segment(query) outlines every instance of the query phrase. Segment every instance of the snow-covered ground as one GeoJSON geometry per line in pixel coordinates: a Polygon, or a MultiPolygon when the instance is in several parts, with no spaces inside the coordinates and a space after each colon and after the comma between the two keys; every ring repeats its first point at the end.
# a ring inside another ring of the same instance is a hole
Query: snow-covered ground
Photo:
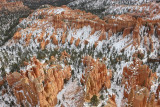
{"type": "MultiPolygon", "coordinates": [[[[55,52],[55,48],[57,48],[57,46],[53,44],[50,38],[54,33],[58,42],[58,47],[60,47],[57,53],[54,54],[57,59],[61,52],[65,50],[72,56],[68,60],[74,72],[72,78],[77,78],[74,80],[70,79],[67,84],[65,84],[64,88],[57,96],[58,100],[58,104],[55,106],[58,107],[62,104],[66,107],[69,105],[68,104],[74,107],[76,103],[85,89],[81,88],[77,92],[80,83],[79,81],[81,77],[82,73],[84,69],[84,65],[80,62],[84,56],[89,54],[90,52],[94,59],[106,57],[107,59],[106,63],[106,67],[114,72],[113,78],[114,78],[111,82],[111,88],[104,92],[105,99],[100,101],[99,107],[108,100],[107,96],[114,94],[116,95],[116,102],[119,107],[121,106],[121,99],[123,98],[123,94],[124,86],[119,84],[118,85],[116,80],[121,81],[122,77],[123,67],[130,65],[132,62],[132,55],[139,50],[144,54],[143,62],[146,63],[148,57],[158,57],[159,51],[157,47],[160,47],[157,36],[153,35],[151,36],[154,44],[154,51],[148,54],[146,48],[144,48],[144,36],[146,35],[141,35],[142,40],[138,49],[135,49],[133,45],[131,43],[133,42],[132,37],[132,33],[123,38],[123,34],[121,33],[113,34],[108,40],[108,34],[109,33],[105,32],[107,39],[102,41],[98,41],[98,46],[94,49],[93,49],[95,41],[98,40],[101,33],[101,31],[97,31],[92,35],[90,35],[92,30],[90,25],[77,29],[69,27],[67,27],[67,32],[68,32],[65,44],[60,43],[64,29],[60,28],[55,30],[55,28],[51,22],[45,20],[41,20],[37,18],[44,11],[49,14],[59,14],[64,11],[63,7],[56,10],[52,9],[40,11],[36,11],[32,13],[32,15],[27,18],[22,20],[20,24],[16,28],[23,28],[19,31],[21,34],[21,39],[16,42],[12,39],[7,42],[4,46],[0,47],[0,69],[0,75],[4,71],[8,73],[13,69],[13,70],[17,69],[15,64],[18,64],[20,70],[27,69],[21,65],[23,61],[27,61],[34,56],[39,57],[39,55],[44,55],[44,58],[39,59],[42,63],[50,59],[51,52],[55,52]],[[45,50],[41,50],[41,47],[36,38],[40,37],[43,34],[44,41],[49,40],[49,44],[45,48],[45,50]],[[27,46],[25,40],[30,33],[32,35],[29,43],[27,46]],[[74,42],[80,37],[80,46],[76,47],[74,42]],[[72,45],[68,45],[70,44],[66,41],[70,41],[71,37],[74,37],[75,39],[72,45]],[[117,58],[117,57],[121,57],[122,59],[121,61],[113,63],[117,58]],[[85,46],[84,42],[86,39],[89,43],[85,46]],[[37,24],[36,28],[28,27],[37,24]],[[124,53],[120,50],[124,49],[124,53]],[[75,92],[76,94],[70,93],[75,92]],[[75,58],[76,59],[72,59],[72,57],[75,58]],[[127,46],[127,48],[123,48],[127,46]],[[74,100],[71,98],[75,98],[74,100]],[[127,45],[131,44],[130,46],[127,45]]],[[[16,100],[8,95],[10,94],[5,94],[2,96],[0,96],[0,106],[4,106],[6,107],[10,105],[3,102],[8,101],[9,103],[13,100],[14,101],[16,100]]],[[[157,87],[158,81],[153,84],[151,91],[155,92],[155,88],[157,87]]],[[[157,72],[158,78],[160,71],[160,64],[154,72],[157,72]]],[[[96,1],[89,0],[90,4],[94,4],[99,5],[96,1]]],[[[144,26],[139,30],[143,33],[144,26]]],[[[84,103],[84,106],[89,106],[89,103],[84,103]]],[[[87,0],[82,0],[78,2],[83,2],[87,0]]],[[[105,1],[98,1],[97,2],[101,3],[105,1]]],[[[77,0],[75,3],[79,1],[77,0]]],[[[115,9],[118,10],[119,8],[115,9]]]]}

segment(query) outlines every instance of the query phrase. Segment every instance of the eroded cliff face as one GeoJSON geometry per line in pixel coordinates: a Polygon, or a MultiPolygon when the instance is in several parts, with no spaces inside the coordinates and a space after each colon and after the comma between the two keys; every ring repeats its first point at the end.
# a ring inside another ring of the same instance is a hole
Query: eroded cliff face
{"type": "Polygon", "coordinates": [[[57,103],[57,95],[63,88],[64,84],[64,80],[69,80],[71,76],[71,70],[70,66],[66,66],[63,68],[59,65],[50,65],[50,67],[48,69],[46,63],[42,63],[34,57],[31,61],[29,65],[26,66],[30,68],[25,71],[21,71],[21,73],[15,72],[6,76],[6,79],[9,85],[10,87],[11,85],[14,94],[17,100],[17,103],[21,105],[28,106],[34,106],[38,105],[42,107],[47,106],[55,106],[57,103]]]}
{"type": "MultiPolygon", "coordinates": [[[[144,9],[142,13],[136,8],[132,14],[128,13],[128,14],[117,15],[113,16],[112,17],[108,16],[105,17],[105,21],[102,20],[96,16],[86,12],[78,10],[73,10],[65,6],[60,7],[62,8],[56,7],[51,7],[44,11],[41,9],[38,10],[36,15],[32,14],[26,20],[30,21],[31,17],[31,16],[35,18],[38,17],[39,25],[35,23],[36,24],[28,24],[29,28],[37,28],[38,25],[41,28],[46,29],[46,26],[41,26],[44,24],[40,24],[44,22],[50,23],[54,23],[51,25],[54,26],[54,30],[55,30],[50,38],[54,44],[55,45],[62,43],[63,45],[70,40],[70,44],[72,44],[74,39],[75,41],[75,46],[78,47],[80,43],[87,45],[90,40],[88,40],[95,32],[100,31],[97,41],[95,38],[94,42],[96,48],[96,44],[100,41],[106,40],[106,39],[110,40],[111,37],[115,34],[119,32],[123,32],[123,38],[128,37],[126,36],[130,34],[133,36],[126,42],[130,43],[125,47],[121,49],[123,50],[131,45],[131,46],[136,48],[136,49],[140,47],[140,43],[144,41],[144,45],[147,50],[153,52],[153,51],[158,49],[160,47],[155,47],[153,42],[152,35],[156,33],[158,38],[159,38],[159,32],[158,32],[160,19],[156,19],[156,15],[159,14],[159,11],[152,13],[155,9],[155,8],[150,8],[155,4],[154,3],[150,4],[144,5],[138,7],[144,9]],[[67,28],[71,28],[73,31],[74,29],[73,34],[75,33],[77,28],[78,29],[82,28],[85,26],[90,26],[91,30],[90,34],[83,38],[84,39],[77,37],[76,38],[67,34],[68,30],[67,28]],[[57,35],[57,29],[60,29],[59,28],[63,29],[63,33],[61,37],[61,41],[58,41],[56,36],[54,35],[57,35]],[[145,11],[145,7],[147,7],[151,9],[149,11],[145,11]],[[141,18],[137,16],[136,17],[137,13],[141,14],[141,18]],[[108,33],[108,37],[107,39],[106,33],[108,33]],[[146,35],[143,38],[142,35],[146,35]],[[151,11],[150,13],[148,12],[151,11]]],[[[47,39],[48,40],[43,39],[46,38],[51,34],[44,34],[45,30],[43,30],[40,37],[35,37],[35,39],[38,39],[38,42],[41,42],[41,48],[44,49],[46,45],[48,45],[51,41],[47,39]]],[[[15,33],[14,38],[19,40],[23,34],[20,33],[21,29],[15,33]]],[[[32,34],[27,34],[25,41],[28,45],[32,34]]],[[[156,9],[160,9],[157,5],[156,9]]],[[[33,31],[37,29],[32,29],[33,31]]],[[[27,27],[26,30],[27,32],[27,27]]],[[[160,41],[159,39],[158,42],[160,41]]]]}
{"type": "Polygon", "coordinates": [[[83,63],[86,67],[85,68],[85,72],[82,76],[81,83],[82,81],[82,84],[86,87],[85,98],[86,102],[87,100],[90,101],[90,99],[94,96],[92,95],[97,95],[97,97],[99,93],[102,88],[102,87],[106,88],[106,89],[111,87],[111,83],[110,79],[112,78],[112,72],[111,70],[107,70],[106,65],[102,62],[99,61],[99,59],[95,60],[90,56],[87,56],[83,58],[83,63]]]}
{"type": "MultiPolygon", "coordinates": [[[[147,48],[148,51],[152,51],[153,52],[155,47],[154,47],[152,38],[150,37],[152,36],[156,33],[158,34],[156,35],[159,39],[159,31],[158,32],[159,26],[159,21],[160,21],[158,17],[160,13],[158,4],[154,3],[147,3],[149,4],[145,4],[138,6],[132,6],[128,8],[131,10],[127,10],[130,12],[128,13],[119,15],[111,16],[109,15],[104,18],[108,24],[112,25],[113,27],[111,29],[113,33],[119,32],[123,32],[123,37],[125,37],[130,34],[132,35],[132,39],[133,39],[132,43],[128,45],[132,45],[136,47],[136,48],[140,47],[140,43],[144,40],[145,48],[147,48]],[[145,37],[142,37],[142,35],[145,35],[145,37]],[[149,40],[149,42],[146,41],[149,40]],[[147,8],[149,9],[146,9],[147,8]]],[[[123,9],[124,8],[128,6],[118,6],[118,7],[123,9]]]]}
{"type": "Polygon", "coordinates": [[[104,21],[97,16],[77,9],[73,10],[66,6],[57,7],[51,6],[40,8],[35,11],[26,18],[20,20],[16,32],[11,40],[6,43],[0,50],[1,70],[6,72],[0,82],[3,91],[3,95],[5,102],[7,94],[6,90],[10,90],[17,101],[15,104],[29,106],[27,105],[36,106],[60,106],[64,107],[73,106],[91,106],[93,105],[110,107],[133,106],[145,107],[149,106],[159,106],[159,89],[158,79],[160,75],[159,72],[159,38],[159,24],[160,18],[155,17],[159,12],[160,7],[156,3],[152,3],[132,7],[129,13],[118,15],[114,15],[106,16],[104,21]],[[5,90],[5,85],[12,87],[5,90]]]}
{"type": "Polygon", "coordinates": [[[41,41],[41,48],[43,49],[51,42],[55,45],[63,44],[63,46],[66,42],[70,41],[70,44],[72,44],[75,39],[75,46],[77,47],[82,43],[87,45],[88,40],[91,35],[95,34],[95,32],[100,30],[101,33],[100,33],[98,38],[96,42],[101,41],[106,39],[105,31],[105,27],[106,23],[102,20],[96,16],[91,14],[92,13],[87,13],[83,11],[77,10],[73,10],[65,6],[61,6],[63,7],[51,7],[46,9],[48,10],[44,11],[42,10],[44,9],[39,9],[36,14],[34,13],[33,13],[25,20],[27,21],[31,20],[33,18],[39,22],[40,23],[34,23],[27,25],[30,27],[28,28],[26,27],[24,31],[22,33],[20,28],[14,35],[14,40],[20,40],[23,35],[26,37],[25,38],[25,45],[29,44],[32,37],[33,36],[32,33],[25,35],[24,34],[25,31],[26,33],[29,29],[30,28],[34,28],[32,30],[33,32],[38,29],[35,28],[43,28],[43,30],[40,35],[40,37],[34,37],[37,42],[40,43],[41,41]],[[80,38],[76,37],[76,38],[67,34],[68,30],[68,28],[70,28],[74,31],[71,33],[75,33],[76,31],[76,29],[79,29],[85,26],[91,26],[92,32],[91,30],[91,34],[85,37],[81,40],[80,38]],[[43,22],[47,22],[45,23],[54,26],[54,32],[51,34],[48,33],[48,34],[45,33],[45,29],[47,29],[47,26],[43,26],[42,24],[43,22]],[[64,30],[63,31],[61,38],[61,41],[58,41],[57,38],[58,32],[56,31],[60,28],[64,30]],[[44,38],[48,38],[49,36],[51,40],[44,38]],[[40,18],[41,19],[36,19],[36,18],[40,18]]]}
{"type": "Polygon", "coordinates": [[[124,97],[128,99],[128,105],[136,106],[140,107],[153,106],[159,106],[157,102],[154,100],[156,99],[155,95],[156,93],[151,92],[151,87],[153,84],[153,82],[157,80],[157,76],[156,73],[152,73],[152,70],[146,65],[142,65],[142,61],[138,60],[140,59],[135,58],[132,64],[128,67],[124,67],[123,69],[123,73],[122,84],[125,84],[124,97]],[[152,96],[154,97],[151,97],[152,96]]]}

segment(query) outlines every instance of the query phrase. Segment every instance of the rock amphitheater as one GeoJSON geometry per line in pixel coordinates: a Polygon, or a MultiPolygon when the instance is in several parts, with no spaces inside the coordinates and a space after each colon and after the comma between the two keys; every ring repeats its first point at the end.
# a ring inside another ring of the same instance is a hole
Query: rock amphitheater
{"type": "MultiPolygon", "coordinates": [[[[144,4],[139,6],[133,6],[129,13],[118,15],[108,15],[101,19],[97,16],[77,9],[73,10],[66,6],[57,7],[51,6],[48,8],[37,9],[26,18],[20,20],[17,30],[12,39],[5,44],[7,47],[16,46],[22,48],[27,47],[36,51],[38,46],[42,51],[54,49],[59,50],[67,48],[59,54],[59,61],[57,56],[50,56],[49,60],[45,57],[46,60],[40,60],[34,55],[27,62],[23,62],[25,66],[18,71],[11,73],[7,73],[3,79],[0,79],[0,85],[8,84],[16,100],[16,105],[30,106],[51,107],[55,106],[66,107],[78,106],[76,107],[90,106],[90,102],[95,94],[98,97],[99,103],[103,103],[105,107],[160,107],[160,100],[159,96],[160,86],[158,82],[159,75],[156,71],[151,69],[149,65],[145,63],[147,59],[147,53],[151,52],[150,57],[151,58],[159,59],[160,57],[158,54],[160,50],[160,7],[158,3],[153,2],[153,3],[144,4]],[[105,43],[109,45],[110,52],[102,53],[103,58],[95,57],[95,55],[83,54],[78,67],[82,67],[79,74],[75,74],[76,70],[72,67],[78,60],[78,56],[75,62],[70,63],[72,57],[71,53],[67,51],[68,48],[74,50],[78,53],[85,49],[93,46],[95,50],[94,52],[101,51],[105,43]],[[122,63],[123,57],[117,58],[110,60],[116,56],[114,56],[114,50],[116,54],[126,52],[131,53],[126,56],[129,62],[122,63]],[[106,100],[101,101],[100,97],[102,94],[101,90],[106,90],[105,92],[106,100]],[[117,65],[114,67],[118,68],[113,70],[112,66],[117,59],[117,65]],[[121,78],[121,82],[115,82],[117,78],[121,78]],[[116,92],[113,91],[117,86],[119,90],[116,92]],[[111,67],[106,65],[111,63],[111,67]],[[110,42],[115,42],[112,44],[110,46],[110,42]],[[76,76],[76,80],[72,81],[76,76]],[[110,55],[107,57],[107,53],[110,55]]],[[[21,7],[21,2],[18,2],[17,6],[21,7]]],[[[2,5],[5,5],[6,1],[4,0],[2,5]]],[[[8,8],[8,10],[12,10],[12,8],[8,8]]],[[[3,94],[5,96],[5,90],[3,94]]]]}

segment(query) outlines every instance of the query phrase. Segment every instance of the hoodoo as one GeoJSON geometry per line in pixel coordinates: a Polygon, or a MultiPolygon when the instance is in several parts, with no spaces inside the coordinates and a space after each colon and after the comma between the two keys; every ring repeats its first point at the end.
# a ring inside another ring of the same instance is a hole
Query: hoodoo
{"type": "Polygon", "coordinates": [[[160,98],[159,96],[160,86],[159,82],[160,78],[160,23],[160,4],[150,0],[146,2],[142,0],[131,0],[127,1],[121,0],[121,2],[114,0],[66,0],[58,0],[54,1],[50,0],[0,0],[0,23],[0,96],[0,106],[10,107],[15,106],[23,106],[28,107],[32,106],[45,107],[122,107],[160,107],[160,98]],[[45,3],[45,4],[36,9],[32,7],[36,4],[36,7],[45,3]],[[32,10],[30,14],[24,12],[29,12],[30,8],[32,10]],[[62,5],[65,3],[70,3],[66,5],[62,5]],[[52,5],[58,5],[57,7],[52,5]]]}

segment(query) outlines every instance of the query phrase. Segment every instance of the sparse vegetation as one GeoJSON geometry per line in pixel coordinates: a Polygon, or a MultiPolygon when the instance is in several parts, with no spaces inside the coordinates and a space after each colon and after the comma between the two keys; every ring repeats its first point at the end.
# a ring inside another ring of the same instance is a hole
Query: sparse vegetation
{"type": "Polygon", "coordinates": [[[96,95],[93,95],[92,99],[91,97],[91,103],[90,101],[91,105],[96,106],[98,105],[99,101],[96,95]]]}

